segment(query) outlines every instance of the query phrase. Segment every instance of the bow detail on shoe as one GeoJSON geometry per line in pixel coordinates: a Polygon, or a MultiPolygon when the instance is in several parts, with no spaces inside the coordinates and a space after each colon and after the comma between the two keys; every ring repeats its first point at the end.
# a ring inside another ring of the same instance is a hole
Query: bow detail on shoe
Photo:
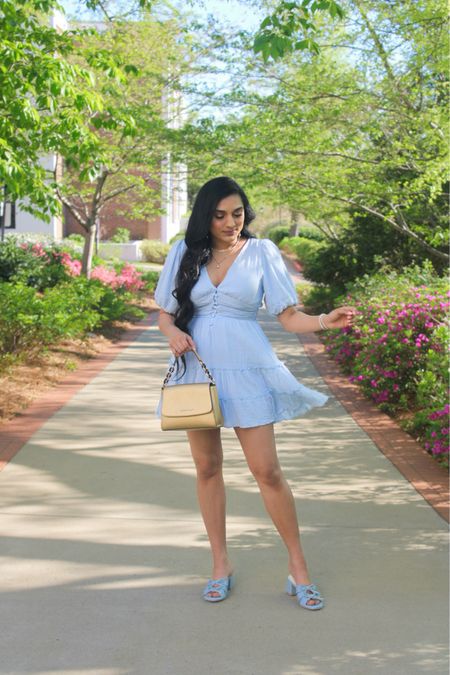
{"type": "Polygon", "coordinates": [[[306,585],[301,584],[296,586],[296,594],[299,604],[303,607],[309,609],[320,609],[323,605],[323,598],[317,588],[314,584],[306,585]],[[312,604],[309,603],[310,600],[317,600],[319,601],[312,604]]]}
{"type": "Polygon", "coordinates": [[[299,604],[304,608],[310,610],[314,610],[321,609],[324,605],[324,600],[315,584],[296,584],[292,576],[289,575],[286,586],[286,592],[291,595],[296,595],[299,604]],[[314,604],[309,604],[309,600],[314,600],[314,604]]]}
{"type": "Polygon", "coordinates": [[[234,584],[234,575],[217,579],[210,579],[205,586],[203,593],[203,597],[206,601],[213,602],[217,602],[226,599],[234,584]],[[212,593],[218,594],[213,596],[212,593]]]}

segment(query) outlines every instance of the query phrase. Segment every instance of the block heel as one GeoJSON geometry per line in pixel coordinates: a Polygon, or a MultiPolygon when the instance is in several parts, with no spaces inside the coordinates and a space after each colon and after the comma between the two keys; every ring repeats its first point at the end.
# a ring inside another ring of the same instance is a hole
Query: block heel
{"type": "Polygon", "coordinates": [[[292,596],[296,595],[296,585],[290,577],[288,577],[287,581],[286,579],[285,591],[288,595],[292,596]]]}

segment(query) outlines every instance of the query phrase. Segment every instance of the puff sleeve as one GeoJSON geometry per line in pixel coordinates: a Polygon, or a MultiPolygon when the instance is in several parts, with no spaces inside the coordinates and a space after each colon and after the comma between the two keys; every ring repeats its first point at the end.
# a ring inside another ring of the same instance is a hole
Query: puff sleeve
{"type": "Polygon", "coordinates": [[[261,240],[262,248],[263,284],[264,297],[264,301],[267,311],[273,315],[277,315],[290,306],[296,306],[298,303],[298,296],[293,282],[282,258],[281,253],[277,246],[269,239],[261,240]]]}
{"type": "Polygon", "coordinates": [[[175,282],[181,260],[187,247],[184,240],[180,239],[173,244],[167,256],[156,287],[154,295],[156,303],[165,311],[169,313],[174,314],[178,306],[177,302],[172,293],[175,287],[175,282]]]}

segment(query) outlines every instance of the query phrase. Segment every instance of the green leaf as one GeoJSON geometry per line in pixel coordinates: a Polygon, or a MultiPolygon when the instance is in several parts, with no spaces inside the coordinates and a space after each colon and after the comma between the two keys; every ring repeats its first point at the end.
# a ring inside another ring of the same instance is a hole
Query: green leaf
{"type": "Polygon", "coordinates": [[[261,23],[259,29],[260,31],[265,28],[272,25],[272,18],[269,16],[268,15],[261,23]]]}

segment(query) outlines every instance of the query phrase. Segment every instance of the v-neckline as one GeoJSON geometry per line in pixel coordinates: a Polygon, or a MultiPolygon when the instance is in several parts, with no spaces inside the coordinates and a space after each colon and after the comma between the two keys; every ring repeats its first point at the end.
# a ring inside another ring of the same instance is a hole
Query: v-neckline
{"type": "Polygon", "coordinates": [[[208,280],[213,287],[213,288],[218,289],[225,281],[231,269],[243,252],[247,247],[250,240],[250,238],[247,238],[247,240],[239,251],[238,254],[231,264],[222,280],[217,286],[213,283],[211,279],[207,268],[205,266],[205,269],[208,280]]]}

